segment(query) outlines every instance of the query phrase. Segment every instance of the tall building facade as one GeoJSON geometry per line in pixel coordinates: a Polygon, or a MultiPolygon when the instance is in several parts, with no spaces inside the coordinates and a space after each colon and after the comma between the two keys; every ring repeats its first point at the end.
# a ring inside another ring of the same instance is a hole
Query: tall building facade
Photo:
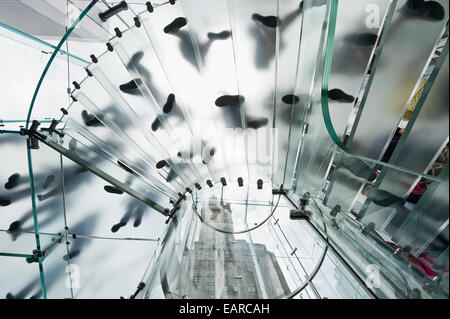
{"type": "MultiPolygon", "coordinates": [[[[233,234],[223,233],[213,229],[202,223],[199,238],[194,245],[193,251],[188,256],[191,265],[189,276],[192,280],[193,285],[192,290],[187,296],[191,298],[209,298],[250,299],[263,298],[267,296],[286,296],[290,291],[274,254],[266,249],[264,244],[252,244],[243,239],[236,239],[233,234]]],[[[233,231],[233,212],[229,204],[218,204],[214,198],[209,204],[205,203],[202,209],[202,218],[210,225],[220,229],[233,231]]]]}

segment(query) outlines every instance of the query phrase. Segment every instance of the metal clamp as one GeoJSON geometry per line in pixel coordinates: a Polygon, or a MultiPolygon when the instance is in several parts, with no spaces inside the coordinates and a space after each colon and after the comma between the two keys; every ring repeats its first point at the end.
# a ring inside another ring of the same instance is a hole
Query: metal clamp
{"type": "Polygon", "coordinates": [[[112,7],[105,11],[98,14],[99,17],[102,22],[106,22],[108,19],[122,11],[127,10],[128,8],[128,6],[126,2],[125,1],[121,1],[120,3],[112,7]]]}
{"type": "Polygon", "coordinates": [[[181,201],[186,199],[186,194],[188,191],[187,189],[184,194],[180,193],[178,193],[179,197],[175,202],[171,200],[172,205],[173,203],[173,207],[171,210],[167,209],[165,209],[166,214],[168,215],[168,219],[164,222],[167,224],[169,223],[170,219],[171,219],[175,216],[176,212],[182,207],[180,205],[181,201]]]}

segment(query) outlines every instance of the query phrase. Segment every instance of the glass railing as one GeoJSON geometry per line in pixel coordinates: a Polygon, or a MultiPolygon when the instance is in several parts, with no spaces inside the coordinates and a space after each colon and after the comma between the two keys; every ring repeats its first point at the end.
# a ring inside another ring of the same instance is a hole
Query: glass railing
{"type": "Polygon", "coordinates": [[[147,273],[144,277],[145,288],[136,296],[140,298],[186,298],[190,299],[205,298],[243,298],[247,299],[264,298],[293,298],[306,299],[329,298],[369,298],[368,294],[342,265],[338,259],[304,221],[293,221],[289,219],[289,207],[283,198],[270,198],[270,206],[261,207],[250,204],[231,204],[226,201],[220,202],[214,195],[203,201],[197,201],[195,197],[187,198],[179,212],[170,221],[151,266],[152,271],[147,273]],[[275,211],[270,219],[259,228],[247,233],[223,233],[210,227],[232,230],[241,218],[248,229],[263,215],[270,211],[275,211]],[[239,214],[242,209],[246,209],[246,214],[239,214]]]}

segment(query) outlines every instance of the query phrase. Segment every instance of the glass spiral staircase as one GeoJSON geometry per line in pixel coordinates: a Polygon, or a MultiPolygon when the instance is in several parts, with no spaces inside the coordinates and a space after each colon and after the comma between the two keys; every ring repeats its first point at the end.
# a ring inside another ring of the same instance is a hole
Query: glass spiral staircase
{"type": "MultiPolygon", "coordinates": [[[[77,206],[76,187],[90,192],[89,177],[92,173],[108,183],[103,190],[116,196],[125,192],[137,200],[115,227],[115,232],[149,206],[155,216],[152,226],[162,234],[146,257],[148,267],[133,284],[138,290],[122,292],[136,298],[448,298],[448,1],[376,0],[367,1],[327,0],[180,0],[163,3],[147,2],[138,13],[123,1],[107,8],[97,0],[88,3],[56,47],[37,86],[24,127],[18,131],[2,129],[3,136],[17,135],[26,142],[31,201],[29,213],[0,234],[5,245],[0,254],[2,262],[38,264],[39,279],[33,278],[33,297],[48,298],[75,297],[72,276],[76,247],[83,238],[71,229],[88,229],[96,221],[79,217],[77,226],[66,222],[66,206],[77,206]],[[80,21],[95,18],[92,8],[102,7],[100,17],[115,28],[102,53],[93,51],[83,77],[73,81],[69,105],[55,105],[52,120],[35,121],[32,113],[41,107],[38,96],[53,62],[80,21]],[[50,205],[58,208],[53,216],[46,216],[50,205]],[[61,273],[69,273],[68,282],[61,273]]],[[[11,205],[14,196],[24,199],[29,193],[17,194],[12,188],[0,192],[2,210],[11,205]]],[[[28,297],[31,292],[15,289],[7,297],[28,297]]],[[[101,247],[92,258],[102,258],[101,247]]],[[[87,200],[97,201],[94,190],[87,200]]],[[[108,216],[106,209],[95,214],[108,216]]]]}

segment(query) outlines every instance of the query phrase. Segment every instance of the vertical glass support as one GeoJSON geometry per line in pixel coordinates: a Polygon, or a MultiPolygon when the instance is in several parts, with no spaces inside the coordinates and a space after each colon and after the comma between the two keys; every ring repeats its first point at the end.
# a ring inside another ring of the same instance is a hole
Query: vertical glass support
{"type": "Polygon", "coordinates": [[[295,90],[298,73],[298,68],[292,66],[294,62],[296,66],[300,47],[300,37],[302,25],[302,19],[304,11],[303,7],[303,3],[295,0],[282,1],[278,1],[279,11],[278,15],[281,21],[281,25],[277,30],[277,37],[276,72],[274,101],[272,126],[275,130],[275,134],[274,143],[278,143],[273,148],[272,171],[272,182],[279,187],[283,182],[283,178],[285,171],[286,158],[288,153],[291,117],[293,106],[299,103],[299,97],[295,95],[295,90]]]}
{"type": "Polygon", "coordinates": [[[290,163],[295,164],[295,180],[292,187],[298,194],[306,192],[317,195],[321,192],[326,173],[328,169],[334,146],[325,127],[321,110],[315,105],[320,105],[321,98],[324,88],[322,88],[322,78],[329,75],[324,69],[325,65],[325,49],[332,50],[327,44],[327,34],[334,37],[334,30],[337,12],[337,3],[327,2],[319,5],[305,1],[302,34],[302,36],[315,40],[301,39],[302,47],[299,59],[300,72],[306,72],[302,75],[299,75],[296,95],[306,97],[306,101],[302,101],[294,109],[292,126],[298,127],[297,133],[291,129],[291,137],[294,132],[300,137],[299,146],[292,150],[293,157],[288,154],[288,158],[286,170],[288,171],[290,163]],[[299,118],[302,122],[295,125],[299,118]]]}

